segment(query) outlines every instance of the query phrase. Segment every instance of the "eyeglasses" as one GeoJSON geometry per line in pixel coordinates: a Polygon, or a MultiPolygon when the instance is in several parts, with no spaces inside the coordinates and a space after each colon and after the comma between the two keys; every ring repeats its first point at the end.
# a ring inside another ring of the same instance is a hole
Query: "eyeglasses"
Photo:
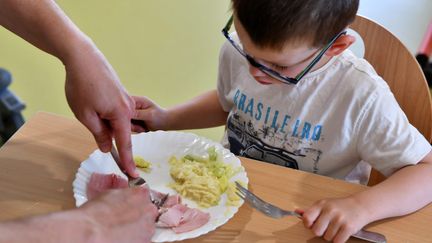
{"type": "Polygon", "coordinates": [[[241,46],[235,42],[231,35],[233,34],[228,32],[232,26],[233,20],[233,16],[231,16],[224,28],[223,27],[222,32],[227,39],[240,54],[245,57],[250,64],[266,74],[284,83],[289,84],[297,84],[313,67],[317,64],[324,54],[333,44],[338,38],[346,33],[346,31],[341,32],[331,39],[331,41],[326,45],[324,47],[305,69],[298,74],[294,78],[285,76],[274,70],[260,63],[251,56],[245,52],[241,46]]]}

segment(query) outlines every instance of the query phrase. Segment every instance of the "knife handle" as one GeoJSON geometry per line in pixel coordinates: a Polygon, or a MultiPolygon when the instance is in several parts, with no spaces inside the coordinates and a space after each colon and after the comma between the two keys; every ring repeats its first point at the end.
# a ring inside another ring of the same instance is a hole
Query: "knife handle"
{"type": "Polygon", "coordinates": [[[149,131],[149,130],[145,122],[146,121],[134,119],[131,119],[131,123],[134,125],[136,125],[142,128],[147,132],[149,131]]]}

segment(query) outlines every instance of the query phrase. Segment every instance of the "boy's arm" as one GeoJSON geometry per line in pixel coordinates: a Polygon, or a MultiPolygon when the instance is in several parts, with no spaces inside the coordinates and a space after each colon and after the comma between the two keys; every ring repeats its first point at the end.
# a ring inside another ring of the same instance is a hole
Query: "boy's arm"
{"type": "Polygon", "coordinates": [[[138,125],[133,125],[132,128],[134,132],[143,132],[147,130],[174,130],[193,129],[213,127],[225,124],[228,113],[223,110],[219,102],[218,95],[216,90],[211,90],[187,102],[168,109],[162,108],[146,97],[133,96],[136,106],[136,110],[133,119],[138,120],[142,120],[145,124],[145,128],[138,125]]]}
{"type": "Polygon", "coordinates": [[[332,240],[335,242],[344,242],[353,234],[369,223],[379,220],[387,218],[405,215],[416,211],[432,202],[432,190],[430,190],[432,183],[432,151],[426,156],[418,164],[405,167],[396,172],[383,182],[375,186],[345,198],[330,199],[320,200],[304,212],[303,219],[305,226],[313,231],[315,235],[322,236],[327,240],[332,240]]]}
{"type": "Polygon", "coordinates": [[[221,105],[219,101],[218,94],[216,90],[211,90],[187,102],[168,109],[168,119],[169,129],[173,130],[192,129],[205,128],[219,126],[225,124],[227,119],[228,113],[223,110],[221,105]]]}
{"type": "Polygon", "coordinates": [[[396,172],[383,182],[353,196],[353,198],[366,208],[370,213],[370,222],[386,218],[404,215],[411,213],[423,207],[432,202],[432,151],[426,157],[421,160],[418,164],[404,167],[396,172]]]}

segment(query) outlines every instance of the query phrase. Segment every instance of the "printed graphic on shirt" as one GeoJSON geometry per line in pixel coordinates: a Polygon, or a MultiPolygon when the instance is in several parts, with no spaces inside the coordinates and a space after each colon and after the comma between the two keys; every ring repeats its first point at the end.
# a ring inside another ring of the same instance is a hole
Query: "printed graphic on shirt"
{"type": "Polygon", "coordinates": [[[310,122],[303,122],[299,119],[291,120],[291,116],[287,114],[282,114],[277,110],[260,102],[255,104],[254,98],[250,98],[245,94],[237,90],[233,100],[235,105],[234,109],[231,112],[227,122],[227,134],[231,152],[237,155],[255,159],[291,168],[306,170],[315,173],[319,173],[319,160],[322,153],[321,151],[312,147],[321,139],[322,125],[314,125],[310,122]]]}

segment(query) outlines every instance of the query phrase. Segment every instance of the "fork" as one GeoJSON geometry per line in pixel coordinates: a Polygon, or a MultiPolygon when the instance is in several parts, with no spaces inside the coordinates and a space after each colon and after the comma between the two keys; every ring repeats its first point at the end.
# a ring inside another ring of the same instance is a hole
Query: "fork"
{"type": "Polygon", "coordinates": [[[141,177],[134,178],[129,175],[120,165],[121,165],[119,155],[116,148],[114,147],[114,143],[111,148],[110,152],[114,160],[120,168],[123,173],[127,176],[128,180],[128,186],[131,187],[135,187],[140,186],[146,183],[146,181],[141,177]]]}
{"type": "MultiPolygon", "coordinates": [[[[236,194],[245,201],[251,206],[267,216],[278,219],[287,216],[295,216],[301,219],[302,215],[294,211],[284,210],[267,202],[264,201],[238,183],[239,182],[235,182],[237,190],[236,194]]],[[[361,239],[366,241],[378,243],[387,243],[385,236],[379,233],[362,230],[350,236],[356,238],[361,239]]]]}
{"type": "MultiPolygon", "coordinates": [[[[120,168],[122,171],[127,177],[128,179],[128,186],[131,187],[138,187],[146,183],[146,181],[141,177],[134,178],[132,177],[125,171],[120,168]]],[[[163,196],[160,198],[156,196],[154,191],[150,189],[150,198],[152,203],[159,209],[164,203],[168,197],[169,195],[168,193],[163,196]]],[[[113,144],[111,149],[110,152],[114,160],[117,164],[120,167],[120,159],[117,150],[113,144]]]]}

